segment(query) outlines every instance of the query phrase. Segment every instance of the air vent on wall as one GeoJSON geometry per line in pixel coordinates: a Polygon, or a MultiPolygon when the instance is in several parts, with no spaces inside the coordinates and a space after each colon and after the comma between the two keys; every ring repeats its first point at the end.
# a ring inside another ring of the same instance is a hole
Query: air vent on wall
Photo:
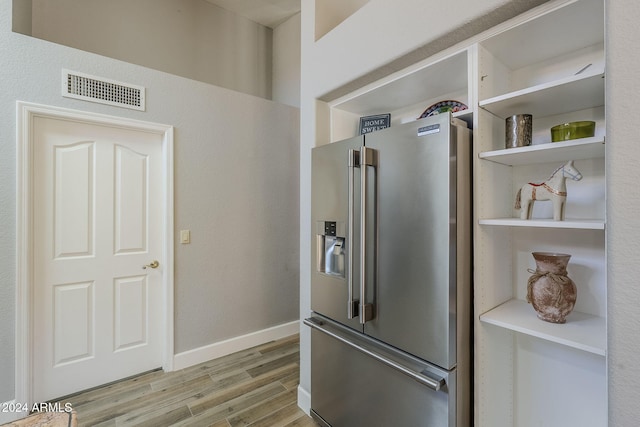
{"type": "Polygon", "coordinates": [[[143,111],[145,110],[145,88],[138,86],[114,81],[100,77],[90,76],[85,74],[67,70],[63,70],[62,95],[66,97],[78,99],[143,111]]]}

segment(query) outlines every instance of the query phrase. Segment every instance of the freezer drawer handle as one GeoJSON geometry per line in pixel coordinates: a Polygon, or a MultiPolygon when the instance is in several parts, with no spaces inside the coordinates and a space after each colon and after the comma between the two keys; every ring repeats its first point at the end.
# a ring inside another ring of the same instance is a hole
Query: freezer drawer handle
{"type": "Polygon", "coordinates": [[[354,319],[357,315],[358,305],[358,301],[353,298],[353,282],[354,256],[353,251],[354,243],[354,211],[355,203],[354,199],[355,195],[354,190],[355,170],[359,165],[360,154],[358,150],[349,149],[348,167],[349,171],[348,178],[348,198],[347,251],[348,264],[347,271],[348,300],[347,303],[347,319],[354,319]]]}
{"type": "Polygon", "coordinates": [[[445,384],[445,380],[443,378],[435,379],[425,375],[421,372],[417,372],[406,367],[396,362],[357,344],[323,327],[324,322],[314,318],[307,318],[302,322],[306,325],[316,329],[365,354],[392,368],[397,370],[413,379],[435,391],[439,391],[445,384]]]}

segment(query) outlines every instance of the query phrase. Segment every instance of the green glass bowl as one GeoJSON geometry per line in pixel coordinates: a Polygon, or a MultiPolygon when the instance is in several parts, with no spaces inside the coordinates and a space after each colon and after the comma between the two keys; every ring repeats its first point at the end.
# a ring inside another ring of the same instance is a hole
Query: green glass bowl
{"type": "Polygon", "coordinates": [[[595,121],[575,121],[577,122],[564,123],[551,128],[551,138],[552,142],[556,142],[576,139],[588,137],[593,137],[595,132],[595,121]]]}

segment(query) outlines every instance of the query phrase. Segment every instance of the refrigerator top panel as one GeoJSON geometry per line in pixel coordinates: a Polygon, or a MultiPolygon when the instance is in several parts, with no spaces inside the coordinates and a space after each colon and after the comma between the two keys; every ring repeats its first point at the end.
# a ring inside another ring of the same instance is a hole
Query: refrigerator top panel
{"type": "Polygon", "coordinates": [[[446,369],[454,368],[457,362],[456,355],[458,292],[470,292],[470,283],[458,283],[460,263],[470,264],[470,256],[461,256],[459,250],[470,254],[470,220],[465,224],[459,224],[458,207],[461,199],[470,199],[470,161],[461,164],[460,159],[470,159],[466,152],[471,152],[470,140],[458,137],[464,132],[451,125],[451,115],[444,114],[365,135],[365,146],[375,150],[376,166],[370,170],[373,192],[367,214],[375,224],[367,239],[369,251],[375,253],[373,273],[367,273],[366,301],[374,306],[374,318],[365,324],[364,333],[446,369]]]}

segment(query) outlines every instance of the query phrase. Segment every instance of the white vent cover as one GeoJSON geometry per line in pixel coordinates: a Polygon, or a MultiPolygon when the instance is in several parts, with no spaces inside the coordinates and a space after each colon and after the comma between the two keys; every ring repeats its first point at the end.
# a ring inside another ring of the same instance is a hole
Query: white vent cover
{"type": "Polygon", "coordinates": [[[78,99],[121,107],[143,111],[145,110],[145,88],[143,87],[119,82],[99,77],[92,76],[68,70],[63,70],[62,95],[66,97],[78,99]]]}

